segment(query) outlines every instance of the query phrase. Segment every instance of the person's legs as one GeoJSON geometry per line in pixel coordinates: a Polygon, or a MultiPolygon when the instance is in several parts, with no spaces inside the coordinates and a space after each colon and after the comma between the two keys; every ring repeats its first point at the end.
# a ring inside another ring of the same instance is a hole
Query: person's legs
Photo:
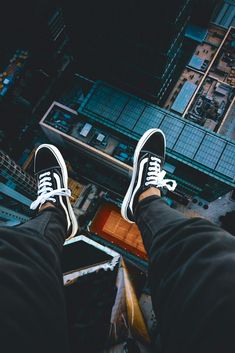
{"type": "Polygon", "coordinates": [[[149,280],[153,306],[159,322],[161,341],[163,348],[163,352],[172,353],[235,353],[234,331],[235,321],[235,239],[220,228],[204,219],[198,218],[189,219],[169,207],[160,197],[159,187],[174,190],[176,183],[170,180],[164,179],[166,173],[163,170],[165,155],[165,138],[163,133],[157,129],[147,130],[138,143],[134,155],[133,172],[131,181],[122,205],[122,215],[129,222],[136,222],[141,232],[149,258],[149,280]]]}
{"type": "Polygon", "coordinates": [[[141,232],[149,258],[149,280],[153,304],[160,326],[161,340],[164,352],[197,353],[231,353],[235,351],[234,331],[235,319],[235,307],[234,303],[235,293],[235,239],[220,228],[206,220],[198,218],[188,219],[178,212],[170,208],[160,197],[153,195],[142,200],[138,205],[135,213],[136,221],[141,232]]]}
{"type": "Polygon", "coordinates": [[[64,242],[67,237],[66,222],[65,216],[61,209],[54,207],[50,203],[46,203],[46,207],[42,206],[41,210],[37,213],[35,217],[25,223],[18,226],[13,227],[12,229],[20,230],[21,233],[26,233],[35,237],[35,231],[37,232],[37,236],[48,241],[53,247],[58,254],[61,254],[63,247],[64,242]]]}
{"type": "Polygon", "coordinates": [[[156,195],[156,193],[152,192],[149,197],[141,198],[136,208],[135,213],[135,219],[138,226],[141,232],[144,243],[146,249],[150,250],[153,239],[156,233],[163,228],[167,227],[168,229],[172,226],[175,227],[179,224],[181,224],[188,221],[188,218],[181,213],[169,207],[160,195],[156,195]]]}
{"type": "Polygon", "coordinates": [[[31,206],[37,212],[37,216],[23,225],[9,228],[0,228],[0,342],[1,351],[9,353],[17,352],[32,353],[65,353],[69,351],[68,344],[68,332],[60,258],[65,238],[72,238],[78,230],[76,218],[70,203],[69,197],[71,193],[68,187],[68,178],[66,166],[62,156],[58,149],[52,145],[45,144],[38,147],[35,153],[34,164],[34,170],[38,185],[38,196],[31,206]]]}
{"type": "Polygon", "coordinates": [[[60,257],[66,233],[66,225],[65,216],[60,209],[54,207],[45,209],[39,213],[35,218],[20,226],[8,228],[0,228],[0,291],[1,295],[0,308],[0,333],[1,351],[9,353],[18,352],[59,352],[68,353],[68,343],[67,322],[63,290],[62,275],[60,264],[60,257]]]}

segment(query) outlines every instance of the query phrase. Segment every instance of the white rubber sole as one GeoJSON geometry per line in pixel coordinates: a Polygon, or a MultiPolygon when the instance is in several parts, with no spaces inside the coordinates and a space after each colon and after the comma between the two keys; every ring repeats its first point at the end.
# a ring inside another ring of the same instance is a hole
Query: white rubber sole
{"type": "Polygon", "coordinates": [[[130,200],[132,196],[134,185],[136,177],[137,171],[138,160],[140,152],[143,146],[151,135],[154,133],[159,132],[163,135],[164,141],[164,146],[166,146],[166,139],[164,133],[159,129],[154,129],[154,128],[146,131],[142,136],[139,141],[137,145],[134,153],[133,164],[133,169],[131,181],[128,189],[123,201],[121,209],[121,213],[123,218],[130,223],[136,223],[129,219],[127,215],[127,211],[129,206],[130,200]]]}
{"type": "MultiPolygon", "coordinates": [[[[37,154],[37,153],[40,149],[45,147],[49,149],[54,155],[57,161],[60,166],[62,172],[62,176],[65,189],[66,188],[68,188],[68,174],[66,165],[63,157],[61,153],[58,148],[53,145],[49,144],[42,144],[36,149],[35,154],[35,158],[37,154]]],[[[71,223],[71,233],[67,239],[66,237],[66,240],[70,239],[75,236],[78,230],[78,225],[77,220],[76,218],[70,202],[69,197],[64,197],[66,198],[67,206],[68,211],[71,223]]]]}

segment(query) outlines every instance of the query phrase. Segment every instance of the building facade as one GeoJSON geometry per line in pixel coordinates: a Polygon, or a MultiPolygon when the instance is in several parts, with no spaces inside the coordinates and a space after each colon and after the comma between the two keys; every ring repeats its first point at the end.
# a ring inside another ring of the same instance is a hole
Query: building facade
{"type": "Polygon", "coordinates": [[[36,183],[34,179],[29,175],[22,170],[13,160],[2,151],[0,151],[0,222],[1,226],[7,225],[8,226],[15,225],[24,222],[28,220],[30,216],[30,212],[29,207],[32,201],[36,196],[36,183]]]}

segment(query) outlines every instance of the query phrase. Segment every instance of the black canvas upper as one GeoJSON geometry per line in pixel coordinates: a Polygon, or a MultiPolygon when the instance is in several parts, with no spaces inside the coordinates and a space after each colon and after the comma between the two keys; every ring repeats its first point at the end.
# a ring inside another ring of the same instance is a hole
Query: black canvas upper
{"type": "MultiPolygon", "coordinates": [[[[134,198],[133,207],[134,212],[138,203],[138,199],[140,195],[141,194],[148,189],[152,187],[151,185],[145,186],[145,181],[147,177],[147,173],[149,166],[150,168],[151,157],[155,157],[161,160],[161,169],[162,171],[165,160],[165,143],[163,135],[159,132],[156,132],[149,137],[146,142],[143,146],[139,154],[138,161],[138,171],[141,162],[144,158],[148,158],[148,163],[145,164],[143,173],[141,186],[136,193],[134,198]]],[[[134,190],[137,182],[138,174],[137,172],[135,184],[134,190]]],[[[133,218],[133,214],[132,217],[130,218],[133,218]]]]}

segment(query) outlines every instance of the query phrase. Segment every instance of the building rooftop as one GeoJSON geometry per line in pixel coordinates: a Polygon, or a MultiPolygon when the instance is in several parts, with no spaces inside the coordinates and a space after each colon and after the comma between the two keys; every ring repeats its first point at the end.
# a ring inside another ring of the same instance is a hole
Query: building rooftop
{"type": "MultiPolygon", "coordinates": [[[[192,57],[174,87],[170,93],[168,98],[164,104],[165,108],[170,110],[193,122],[213,131],[217,131],[220,127],[232,107],[235,93],[235,70],[234,63],[235,57],[233,48],[235,35],[235,28],[231,27],[227,30],[210,23],[207,37],[205,41],[198,44],[192,57]]],[[[229,133],[226,137],[230,138],[229,133]]]]}
{"type": "Polygon", "coordinates": [[[179,93],[176,98],[176,99],[171,107],[172,110],[181,114],[183,114],[187,106],[195,91],[197,87],[197,85],[189,81],[186,81],[183,85],[179,93]]]}
{"type": "Polygon", "coordinates": [[[235,68],[234,64],[235,58],[234,49],[235,39],[234,41],[235,35],[235,28],[231,27],[225,40],[219,52],[218,53],[217,57],[212,66],[210,69],[209,75],[215,78],[228,84],[233,87],[235,87],[235,68]]]}
{"type": "Polygon", "coordinates": [[[194,55],[193,55],[188,65],[193,68],[198,69],[196,70],[201,70],[204,63],[204,58],[203,60],[200,56],[194,55]]]}
{"type": "Polygon", "coordinates": [[[208,33],[206,38],[206,42],[209,43],[214,46],[218,48],[222,42],[226,33],[226,29],[218,26],[212,23],[211,22],[208,29],[208,33]]]}
{"type": "Polygon", "coordinates": [[[82,148],[88,149],[93,156],[99,153],[100,156],[108,158],[110,162],[117,164],[127,171],[128,171],[132,168],[128,165],[132,165],[134,149],[134,145],[128,145],[124,143],[123,138],[120,138],[114,131],[110,132],[103,126],[99,126],[99,124],[94,122],[88,123],[86,116],[85,118],[78,114],[77,111],[70,108],[55,101],[54,101],[43,117],[40,123],[42,127],[47,126],[47,130],[56,131],[56,133],[67,138],[73,143],[79,143],[82,148]]]}
{"type": "Polygon", "coordinates": [[[233,185],[234,185],[235,165],[234,161],[235,157],[235,143],[203,128],[193,123],[189,122],[170,112],[155,105],[124,92],[102,82],[98,80],[84,100],[78,111],[79,113],[88,117],[94,121],[98,122],[124,135],[136,140],[149,128],[161,128],[165,133],[167,140],[167,153],[174,158],[201,170],[233,185]]]}
{"type": "MultiPolygon", "coordinates": [[[[220,45],[224,39],[226,34],[226,30],[218,27],[214,25],[210,24],[206,36],[203,37],[202,41],[198,41],[198,44],[194,51],[192,56],[182,72],[178,80],[169,95],[164,105],[165,108],[171,110],[178,95],[180,90],[186,81],[190,82],[196,85],[197,90],[201,83],[205,78],[206,73],[211,64],[215,57],[217,52],[220,45]]],[[[179,114],[183,114],[185,115],[192,101],[192,95],[191,99],[187,100],[187,105],[182,112],[174,110],[179,114]]]]}
{"type": "Polygon", "coordinates": [[[172,105],[173,105],[176,98],[185,82],[191,82],[197,86],[197,88],[203,78],[203,73],[196,71],[195,70],[188,67],[186,67],[183,71],[180,77],[172,90],[169,95],[163,107],[169,110],[170,110],[172,105]]]}
{"type": "Polygon", "coordinates": [[[233,0],[224,0],[222,4],[221,4],[216,12],[212,22],[219,26],[223,27],[228,29],[230,26],[235,26],[235,1],[233,0]]]}
{"type": "Polygon", "coordinates": [[[120,210],[114,205],[110,203],[106,203],[101,205],[92,222],[89,229],[92,232],[98,235],[112,243],[120,247],[145,260],[147,259],[147,254],[145,249],[143,243],[139,230],[136,224],[131,224],[124,220],[121,215],[120,210]]]}
{"type": "Polygon", "coordinates": [[[235,101],[234,99],[234,103],[231,108],[226,117],[222,123],[218,132],[219,133],[232,139],[235,140],[235,105],[235,101]]]}
{"type": "Polygon", "coordinates": [[[190,107],[187,118],[193,121],[200,122],[206,127],[205,123],[207,119],[211,119],[215,122],[213,130],[220,125],[223,118],[229,110],[234,96],[234,90],[232,87],[209,76],[204,81],[202,85],[198,94],[193,101],[190,107]]]}
{"type": "Polygon", "coordinates": [[[196,41],[196,42],[200,42],[200,43],[204,41],[207,35],[207,30],[201,27],[190,24],[186,27],[185,35],[186,37],[196,41]]]}

